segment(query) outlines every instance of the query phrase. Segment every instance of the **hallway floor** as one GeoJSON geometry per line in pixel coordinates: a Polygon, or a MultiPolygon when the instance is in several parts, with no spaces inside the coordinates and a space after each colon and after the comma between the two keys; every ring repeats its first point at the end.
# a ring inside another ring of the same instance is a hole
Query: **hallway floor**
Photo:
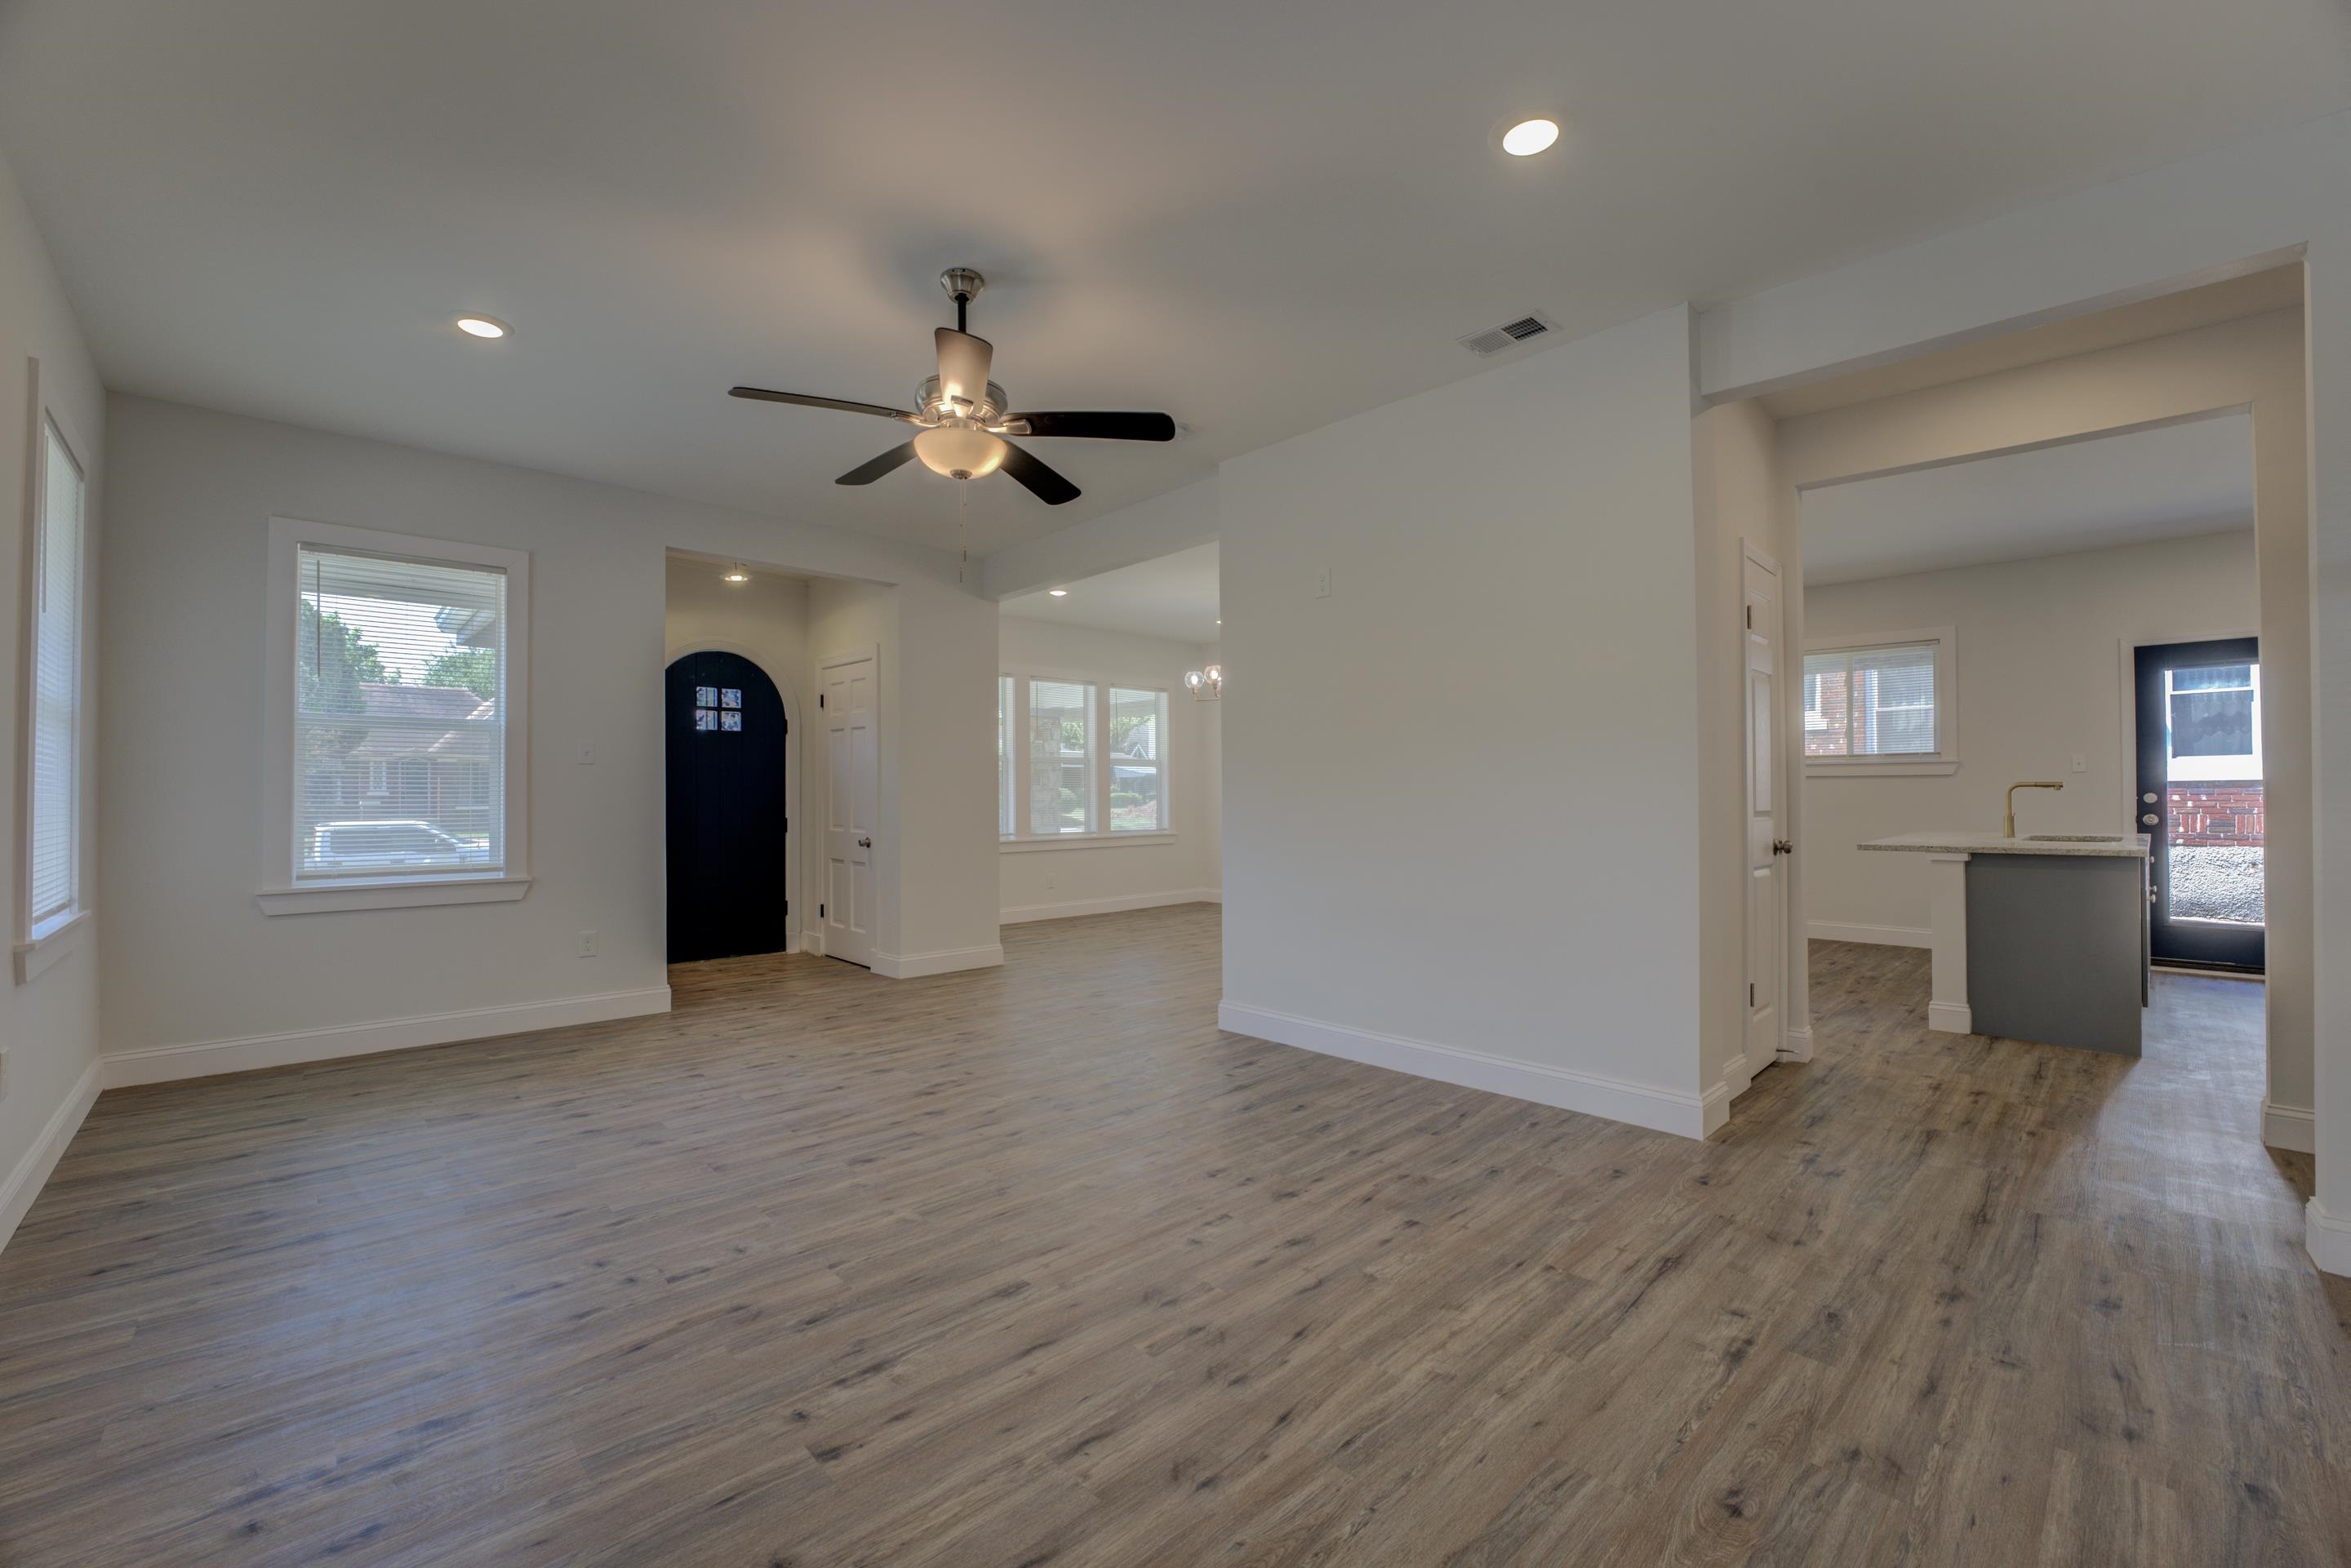
{"type": "Polygon", "coordinates": [[[753,1568],[1304,1565],[2331,1563],[2351,1552],[2351,1286],[2317,1277],[2300,1247],[2308,1161],[2262,1149],[2259,987],[2164,976],[2143,1061],[1927,1031],[1924,953],[1815,943],[1816,1061],[1771,1069],[1702,1145],[1219,1033],[1217,910],[1191,906],[1006,928],[1006,968],[898,983],[803,956],[682,966],[671,1016],[104,1095],[0,1263],[0,1562],[13,1568],[150,1564],[613,1564],[753,1568]]]}

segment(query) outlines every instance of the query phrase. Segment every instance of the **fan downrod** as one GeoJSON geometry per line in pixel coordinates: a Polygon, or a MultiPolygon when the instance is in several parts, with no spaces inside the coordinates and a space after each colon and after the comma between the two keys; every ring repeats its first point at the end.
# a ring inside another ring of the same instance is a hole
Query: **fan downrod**
{"type": "Polygon", "coordinates": [[[945,269],[938,277],[941,287],[955,301],[957,312],[956,330],[967,331],[966,320],[967,306],[985,287],[985,278],[976,269],[956,267],[945,269]]]}

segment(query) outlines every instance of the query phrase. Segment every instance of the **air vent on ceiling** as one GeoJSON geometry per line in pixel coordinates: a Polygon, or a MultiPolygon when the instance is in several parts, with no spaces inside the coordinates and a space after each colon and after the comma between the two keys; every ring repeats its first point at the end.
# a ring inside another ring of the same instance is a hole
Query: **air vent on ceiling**
{"type": "Polygon", "coordinates": [[[1462,346],[1481,356],[1490,355],[1548,334],[1554,329],[1553,324],[1541,316],[1531,314],[1489,329],[1458,339],[1462,346]]]}

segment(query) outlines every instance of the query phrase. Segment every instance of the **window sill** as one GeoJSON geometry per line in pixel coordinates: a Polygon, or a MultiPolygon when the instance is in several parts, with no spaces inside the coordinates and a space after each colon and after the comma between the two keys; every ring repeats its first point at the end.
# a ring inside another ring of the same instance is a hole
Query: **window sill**
{"type": "Polygon", "coordinates": [[[999,839],[999,849],[1004,852],[1026,852],[1070,849],[1102,848],[1170,842],[1178,836],[1173,830],[1145,832],[1072,834],[1034,839],[999,839]]]}
{"type": "Polygon", "coordinates": [[[344,882],[292,888],[266,888],[256,894],[264,915],[274,915],[390,908],[462,904],[520,900],[528,893],[532,879],[520,875],[344,882]]]}
{"type": "Polygon", "coordinates": [[[27,983],[80,946],[76,934],[90,922],[91,911],[83,909],[53,919],[35,930],[26,941],[14,947],[16,982],[20,985],[27,983]]]}
{"type": "Polygon", "coordinates": [[[1958,760],[1903,760],[1888,759],[1834,763],[1808,760],[1804,771],[1807,779],[1949,776],[1957,772],[1960,765],[1958,760]]]}

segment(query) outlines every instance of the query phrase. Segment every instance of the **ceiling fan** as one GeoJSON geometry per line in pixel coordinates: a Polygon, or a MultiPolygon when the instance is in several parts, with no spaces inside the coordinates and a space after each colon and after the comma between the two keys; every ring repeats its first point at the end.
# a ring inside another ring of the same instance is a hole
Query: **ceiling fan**
{"type": "Polygon", "coordinates": [[[923,381],[914,411],[747,386],[729,389],[734,397],[871,414],[918,426],[921,434],[837,478],[841,486],[867,486],[915,457],[941,476],[958,480],[975,479],[1001,469],[1050,507],[1077,499],[1081,491],[1059,472],[1004,437],[1011,435],[1165,442],[1174,439],[1176,425],[1167,413],[1142,412],[1010,412],[1004,388],[989,379],[993,345],[965,330],[968,303],[985,286],[977,271],[953,267],[941,274],[940,284],[956,304],[957,327],[935,329],[938,373],[923,381]]]}

